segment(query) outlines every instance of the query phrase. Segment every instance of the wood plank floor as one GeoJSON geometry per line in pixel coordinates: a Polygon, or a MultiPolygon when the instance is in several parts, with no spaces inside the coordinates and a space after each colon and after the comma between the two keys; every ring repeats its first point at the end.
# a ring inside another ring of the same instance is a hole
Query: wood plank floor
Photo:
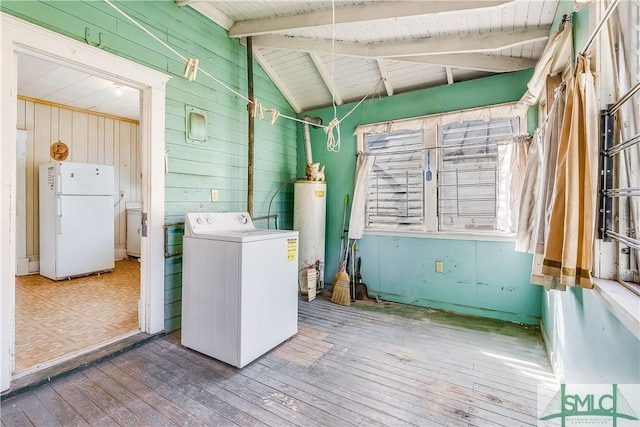
{"type": "Polygon", "coordinates": [[[494,425],[511,426],[536,424],[536,394],[538,384],[554,385],[554,380],[538,328],[388,303],[346,307],[335,305],[321,297],[311,302],[300,301],[299,334],[241,370],[181,347],[179,333],[165,335],[103,362],[5,400],[1,404],[3,426],[58,425],[105,425],[316,426],[494,425]]]}

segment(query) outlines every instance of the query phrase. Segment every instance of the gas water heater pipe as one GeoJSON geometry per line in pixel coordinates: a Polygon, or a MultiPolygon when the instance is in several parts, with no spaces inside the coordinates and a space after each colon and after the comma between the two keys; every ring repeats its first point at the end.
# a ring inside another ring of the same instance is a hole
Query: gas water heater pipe
{"type": "Polygon", "coordinates": [[[305,146],[306,161],[307,165],[313,163],[310,137],[309,126],[310,122],[313,125],[321,125],[323,120],[319,117],[312,118],[308,116],[305,116],[303,125],[305,146]]]}

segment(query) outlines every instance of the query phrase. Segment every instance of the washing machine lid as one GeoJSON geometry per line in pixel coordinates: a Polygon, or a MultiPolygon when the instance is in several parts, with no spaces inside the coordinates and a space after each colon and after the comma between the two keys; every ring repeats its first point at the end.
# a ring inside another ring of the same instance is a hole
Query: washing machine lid
{"type": "Polygon", "coordinates": [[[298,235],[297,231],[278,230],[256,229],[248,213],[246,212],[226,212],[222,213],[187,213],[185,216],[185,237],[234,242],[244,242],[282,238],[294,238],[298,235]]]}
{"type": "Polygon", "coordinates": [[[209,234],[213,232],[227,230],[252,230],[256,228],[247,212],[225,212],[223,213],[187,213],[185,216],[185,236],[192,237],[197,237],[202,234],[209,234]]]}
{"type": "Polygon", "coordinates": [[[254,229],[250,230],[244,229],[246,230],[218,230],[198,233],[196,238],[220,241],[243,243],[268,240],[287,238],[298,238],[298,231],[280,230],[254,229]]]}

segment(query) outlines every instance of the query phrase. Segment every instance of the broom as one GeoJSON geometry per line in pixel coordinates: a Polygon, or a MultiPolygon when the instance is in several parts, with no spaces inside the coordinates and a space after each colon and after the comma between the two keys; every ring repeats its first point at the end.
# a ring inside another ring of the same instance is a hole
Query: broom
{"type": "Polygon", "coordinates": [[[335,275],[332,287],[332,295],[331,300],[332,302],[340,305],[349,306],[351,301],[350,295],[349,284],[349,276],[346,270],[346,259],[344,259],[341,264],[339,271],[335,275]]]}
{"type": "Polygon", "coordinates": [[[346,219],[346,215],[348,203],[348,195],[345,195],[345,202],[343,214],[343,220],[341,232],[341,246],[339,255],[341,258],[341,262],[340,267],[334,278],[332,286],[332,294],[331,301],[337,304],[349,306],[351,301],[349,289],[349,276],[346,271],[346,262],[348,247],[348,241],[345,248],[344,238],[346,219]],[[343,254],[343,248],[344,250],[344,257],[343,254]]]}

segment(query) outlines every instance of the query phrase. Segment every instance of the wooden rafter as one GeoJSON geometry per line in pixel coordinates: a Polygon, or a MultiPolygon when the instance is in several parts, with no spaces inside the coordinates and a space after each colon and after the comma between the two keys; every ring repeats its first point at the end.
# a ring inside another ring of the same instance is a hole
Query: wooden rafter
{"type": "Polygon", "coordinates": [[[414,62],[451,67],[491,72],[508,72],[521,70],[535,67],[537,61],[533,59],[501,56],[494,56],[479,54],[453,54],[449,55],[435,55],[419,56],[397,57],[392,59],[399,61],[414,62]]]}
{"type": "Polygon", "coordinates": [[[389,79],[388,72],[386,66],[382,60],[381,59],[377,59],[376,61],[382,78],[383,78],[384,85],[388,96],[392,96],[394,93],[394,89],[389,79]]]}
{"type": "Polygon", "coordinates": [[[341,105],[345,102],[343,98],[335,86],[334,80],[324,64],[317,54],[313,53],[309,53],[310,56],[315,66],[333,98],[333,99],[337,105],[341,105]]]}
{"type": "Polygon", "coordinates": [[[253,43],[257,46],[296,51],[326,53],[333,53],[339,55],[381,58],[390,58],[402,56],[440,55],[445,54],[470,53],[489,53],[516,46],[547,39],[549,32],[548,27],[512,31],[494,32],[478,35],[472,35],[452,37],[425,38],[417,40],[410,40],[379,42],[369,44],[321,39],[272,35],[257,36],[253,38],[253,43]]]}
{"type": "MultiPolygon", "coordinates": [[[[512,0],[460,0],[458,1],[398,1],[359,5],[337,9],[335,15],[335,23],[340,24],[424,15],[499,6],[510,2],[512,0]]],[[[333,10],[323,10],[308,13],[235,22],[229,29],[229,36],[235,38],[262,35],[277,32],[333,24],[333,10]]]]}
{"type": "Polygon", "coordinates": [[[298,113],[303,111],[302,107],[295,97],[289,90],[286,85],[276,71],[271,66],[268,61],[260,51],[258,48],[254,48],[253,53],[254,57],[260,64],[264,70],[273,82],[278,88],[294,110],[298,113]]]}

